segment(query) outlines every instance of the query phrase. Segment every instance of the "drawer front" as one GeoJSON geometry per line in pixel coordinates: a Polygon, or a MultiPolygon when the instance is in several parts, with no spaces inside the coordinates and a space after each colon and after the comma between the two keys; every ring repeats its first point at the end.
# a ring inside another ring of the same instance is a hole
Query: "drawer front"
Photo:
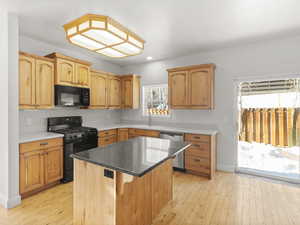
{"type": "Polygon", "coordinates": [[[113,136],[105,137],[101,137],[100,136],[98,145],[100,146],[104,146],[117,142],[117,136],[115,135],[113,136]]]}
{"type": "Polygon", "coordinates": [[[128,130],[129,135],[135,135],[135,129],[131,128],[129,128],[129,132],[128,130]]]}
{"type": "Polygon", "coordinates": [[[210,151],[208,150],[203,150],[198,148],[190,147],[185,151],[187,156],[193,156],[200,157],[208,159],[210,159],[210,151]]]}
{"type": "Polygon", "coordinates": [[[187,170],[191,170],[203,173],[209,174],[210,172],[210,160],[208,159],[195,156],[186,155],[185,160],[185,167],[187,170]]]}
{"type": "Polygon", "coordinates": [[[191,142],[202,142],[209,143],[210,141],[210,137],[209,135],[193,134],[185,134],[185,140],[191,142]]]}
{"type": "Polygon", "coordinates": [[[159,131],[151,130],[136,129],[135,132],[136,135],[139,136],[143,136],[154,137],[158,137],[160,136],[160,132],[159,131]]]}
{"type": "Polygon", "coordinates": [[[99,133],[99,137],[103,137],[115,135],[117,134],[117,129],[109,129],[111,130],[100,131],[99,133]]]}
{"type": "Polygon", "coordinates": [[[20,153],[23,153],[32,151],[40,149],[45,149],[59,146],[63,146],[63,139],[61,138],[56,138],[52,139],[48,139],[37,141],[21,144],[20,145],[20,153]]]}

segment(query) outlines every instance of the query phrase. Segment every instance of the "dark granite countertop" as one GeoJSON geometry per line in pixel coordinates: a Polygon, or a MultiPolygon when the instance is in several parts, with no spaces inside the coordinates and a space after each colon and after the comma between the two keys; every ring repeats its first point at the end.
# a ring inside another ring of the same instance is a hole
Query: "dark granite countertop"
{"type": "Polygon", "coordinates": [[[92,163],[108,168],[121,172],[135,176],[142,176],[151,170],[165,161],[173,157],[191,145],[185,142],[177,142],[166,139],[155,138],[145,137],[138,137],[125,141],[112,144],[105,147],[100,147],[77,153],[70,156],[74,158],[92,163]]]}

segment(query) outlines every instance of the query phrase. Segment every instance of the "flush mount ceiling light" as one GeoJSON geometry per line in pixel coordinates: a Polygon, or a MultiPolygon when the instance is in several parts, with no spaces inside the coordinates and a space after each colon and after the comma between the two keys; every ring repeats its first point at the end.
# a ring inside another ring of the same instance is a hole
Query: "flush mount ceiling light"
{"type": "Polygon", "coordinates": [[[117,58],[121,58],[140,54],[143,50],[145,41],[137,35],[126,28],[111,18],[107,16],[97,15],[91,14],[87,14],[69,23],[64,25],[64,27],[68,41],[73,44],[82,47],[109,57],[117,58]]]}

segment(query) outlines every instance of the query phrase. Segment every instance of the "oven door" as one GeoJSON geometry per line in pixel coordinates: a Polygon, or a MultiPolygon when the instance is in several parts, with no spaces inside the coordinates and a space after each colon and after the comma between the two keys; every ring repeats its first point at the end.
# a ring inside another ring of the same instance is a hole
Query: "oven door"
{"type": "Polygon", "coordinates": [[[67,86],[55,85],[55,105],[62,106],[70,106],[68,107],[77,106],[89,106],[89,103],[90,93],[88,88],[83,88],[67,86]]]}

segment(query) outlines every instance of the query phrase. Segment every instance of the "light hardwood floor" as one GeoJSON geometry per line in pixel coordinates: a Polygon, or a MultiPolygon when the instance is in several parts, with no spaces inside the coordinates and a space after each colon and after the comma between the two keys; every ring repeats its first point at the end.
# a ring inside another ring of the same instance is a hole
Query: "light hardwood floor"
{"type": "MultiPolygon", "coordinates": [[[[235,174],[218,172],[212,181],[192,175],[174,172],[174,200],[161,212],[152,225],[300,225],[300,187],[282,183],[278,183],[258,178],[235,174]]],[[[20,206],[10,210],[0,209],[0,225],[72,225],[72,183],[61,185],[24,200],[20,206]]]]}

